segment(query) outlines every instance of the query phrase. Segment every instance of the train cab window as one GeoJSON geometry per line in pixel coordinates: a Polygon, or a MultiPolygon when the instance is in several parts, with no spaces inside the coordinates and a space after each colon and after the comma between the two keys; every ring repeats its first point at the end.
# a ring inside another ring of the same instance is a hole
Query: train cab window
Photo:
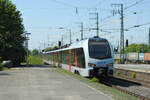
{"type": "Polygon", "coordinates": [[[90,58],[101,59],[111,58],[111,50],[109,44],[107,40],[102,40],[104,41],[100,40],[102,41],[89,41],[89,54],[90,58]]]}

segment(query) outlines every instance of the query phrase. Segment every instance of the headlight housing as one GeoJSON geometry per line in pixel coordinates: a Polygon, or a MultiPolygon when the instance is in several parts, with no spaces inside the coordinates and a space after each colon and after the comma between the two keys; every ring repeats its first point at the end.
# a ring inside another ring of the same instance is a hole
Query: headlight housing
{"type": "Polygon", "coordinates": [[[92,67],[96,67],[96,64],[90,63],[88,63],[88,66],[92,67]]]}

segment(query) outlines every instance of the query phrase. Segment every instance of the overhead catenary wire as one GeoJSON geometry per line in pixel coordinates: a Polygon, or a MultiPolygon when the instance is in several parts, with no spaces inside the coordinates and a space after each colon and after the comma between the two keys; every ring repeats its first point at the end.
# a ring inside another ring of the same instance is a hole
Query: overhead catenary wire
{"type": "Polygon", "coordinates": [[[149,25],[150,23],[150,22],[147,22],[147,23],[136,25],[132,26],[126,29],[128,30],[134,28],[141,27],[142,26],[149,25]]]}
{"type": "MultiPolygon", "coordinates": [[[[129,31],[129,29],[131,29],[143,26],[150,25],[150,22],[146,22],[146,23],[135,25],[124,29],[124,31],[129,31]]],[[[121,29],[118,28],[106,28],[108,29],[103,28],[100,30],[106,30],[113,31],[117,31],[121,29]]]]}
{"type": "Polygon", "coordinates": [[[97,9],[97,10],[100,9],[105,10],[109,10],[111,9],[103,8],[98,8],[94,6],[95,7],[83,7],[70,4],[59,0],[50,0],[58,4],[60,4],[67,7],[79,9],[88,9],[86,10],[97,9]]]}
{"type": "MultiPolygon", "coordinates": [[[[68,4],[68,3],[57,0],[51,0],[62,5],[74,8],[83,9],[91,9],[89,8],[83,7],[75,6],[77,5],[68,4]]],[[[124,10],[128,9],[134,6],[135,6],[145,0],[139,0],[134,3],[124,8],[124,10]]],[[[101,19],[101,21],[103,21],[107,19],[114,17],[110,15],[111,16],[107,16],[106,18],[101,19]]]]}
{"type": "Polygon", "coordinates": [[[123,9],[125,10],[137,5],[138,4],[146,0],[138,0],[140,1],[136,1],[135,3],[128,6],[123,9]]]}
{"type": "MultiPolygon", "coordinates": [[[[144,1],[146,0],[139,0],[134,3],[124,8],[124,10],[126,10],[139,4],[144,1]]],[[[101,22],[113,17],[115,15],[110,15],[106,17],[102,19],[101,18],[101,22]]]]}
{"type": "Polygon", "coordinates": [[[50,0],[52,1],[59,4],[69,7],[71,7],[76,8],[77,6],[72,5],[62,1],[54,0],[50,0]]]}

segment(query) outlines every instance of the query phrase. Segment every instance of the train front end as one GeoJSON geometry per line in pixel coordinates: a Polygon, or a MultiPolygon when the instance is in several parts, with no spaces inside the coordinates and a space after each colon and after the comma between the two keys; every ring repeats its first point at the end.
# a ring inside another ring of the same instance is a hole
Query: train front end
{"type": "Polygon", "coordinates": [[[112,49],[109,43],[106,39],[100,38],[93,38],[89,39],[88,45],[88,49],[89,55],[87,63],[89,70],[89,72],[90,76],[103,77],[112,76],[113,74],[113,64],[114,62],[113,58],[113,54],[112,49]]]}

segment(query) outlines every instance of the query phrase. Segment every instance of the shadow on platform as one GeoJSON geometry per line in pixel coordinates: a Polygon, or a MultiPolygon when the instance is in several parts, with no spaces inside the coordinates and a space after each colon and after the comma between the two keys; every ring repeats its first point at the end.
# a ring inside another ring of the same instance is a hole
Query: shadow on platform
{"type": "Polygon", "coordinates": [[[27,65],[22,65],[11,67],[14,68],[55,68],[51,65],[35,65],[29,64],[27,65]]]}
{"type": "MultiPolygon", "coordinates": [[[[134,82],[122,79],[114,78],[108,78],[110,79],[105,79],[105,83],[103,84],[105,84],[112,87],[115,86],[126,87],[137,86],[141,86],[141,84],[139,83],[134,82]]],[[[102,81],[102,83],[103,83],[103,82],[102,81]]]]}
{"type": "Polygon", "coordinates": [[[7,76],[11,74],[4,72],[0,72],[0,76],[7,76]]]}

